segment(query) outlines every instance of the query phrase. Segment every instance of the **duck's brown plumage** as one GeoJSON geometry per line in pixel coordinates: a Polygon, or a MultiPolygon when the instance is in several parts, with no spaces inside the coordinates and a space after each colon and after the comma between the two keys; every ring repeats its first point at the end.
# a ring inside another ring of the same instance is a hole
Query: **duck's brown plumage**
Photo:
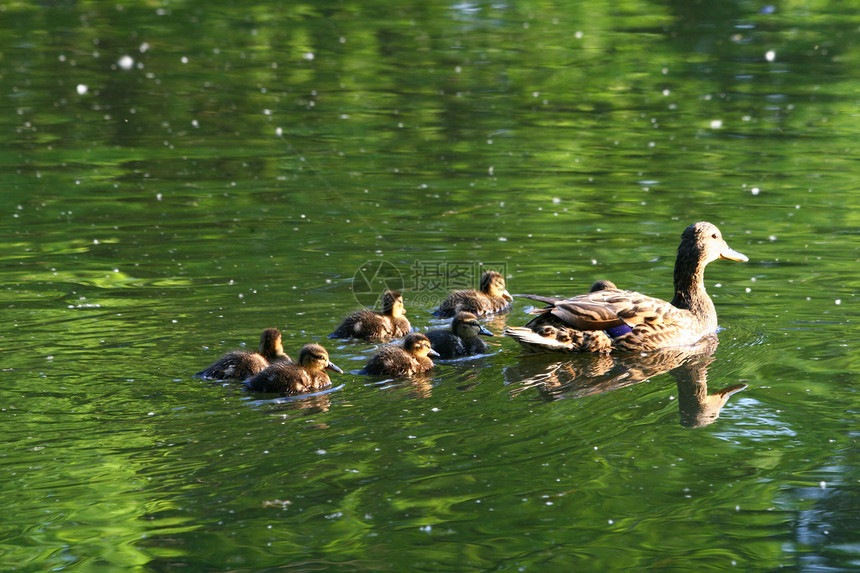
{"type": "Polygon", "coordinates": [[[412,333],[405,338],[402,346],[386,346],[371,358],[365,367],[364,372],[371,375],[384,375],[407,376],[424,372],[432,368],[434,364],[428,356],[439,356],[436,352],[432,350],[430,341],[425,335],[418,333],[412,333]]]}
{"type": "Polygon", "coordinates": [[[433,314],[438,317],[452,317],[461,311],[470,312],[478,316],[495,313],[508,309],[513,299],[507,290],[504,277],[496,271],[487,271],[482,276],[479,290],[460,290],[450,293],[433,314]]]}
{"type": "Polygon", "coordinates": [[[262,333],[258,352],[240,351],[231,351],[207,368],[195,374],[196,377],[215,380],[232,379],[245,379],[263,370],[272,363],[281,361],[290,362],[290,357],[284,353],[282,342],[282,332],[276,328],[267,328],[262,333]]]}
{"type": "Polygon", "coordinates": [[[683,233],[678,250],[674,274],[675,294],[671,303],[635,292],[616,289],[605,289],[567,299],[555,301],[547,307],[531,311],[539,315],[525,326],[508,328],[505,332],[530,351],[580,352],[647,351],[666,347],[692,344],[717,329],[717,318],[714,306],[704,287],[704,269],[709,262],[721,258],[738,261],[747,261],[747,257],[729,248],[717,227],[707,222],[700,222],[689,226],[683,233]],[[573,339],[570,344],[562,344],[557,340],[540,336],[535,331],[545,325],[567,328],[573,339]]]}
{"type": "Polygon", "coordinates": [[[305,345],[301,350],[298,364],[278,362],[271,365],[251,378],[246,383],[251,390],[264,393],[277,393],[285,396],[321,390],[330,386],[331,382],[326,370],[342,372],[340,368],[330,362],[326,349],[318,344],[313,343],[305,345]]]}
{"type": "Polygon", "coordinates": [[[405,315],[404,301],[400,292],[387,290],[382,295],[382,311],[362,310],[347,316],[329,338],[346,338],[375,339],[398,338],[407,334],[411,331],[411,325],[405,315]]]}
{"type": "Polygon", "coordinates": [[[450,329],[432,330],[424,333],[430,341],[433,349],[442,359],[486,353],[487,348],[486,344],[478,335],[493,336],[493,333],[480,324],[476,316],[469,312],[459,312],[452,321],[450,329]]]}

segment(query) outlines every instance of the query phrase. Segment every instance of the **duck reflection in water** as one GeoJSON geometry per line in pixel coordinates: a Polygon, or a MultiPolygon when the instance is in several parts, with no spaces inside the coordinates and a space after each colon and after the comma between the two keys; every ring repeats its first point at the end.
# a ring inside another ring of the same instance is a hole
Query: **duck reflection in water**
{"type": "Polygon", "coordinates": [[[646,353],[603,355],[579,355],[567,361],[547,365],[536,356],[524,358],[518,367],[505,369],[506,382],[517,385],[510,391],[515,396],[531,388],[536,388],[540,397],[547,401],[571,398],[581,398],[630,386],[667,372],[676,380],[681,425],[690,428],[706,426],[714,422],[731,396],[747,387],[744,383],[731,385],[709,394],[707,386],[707,373],[719,342],[717,336],[713,334],[704,338],[695,345],[677,348],[669,348],[646,353]]]}

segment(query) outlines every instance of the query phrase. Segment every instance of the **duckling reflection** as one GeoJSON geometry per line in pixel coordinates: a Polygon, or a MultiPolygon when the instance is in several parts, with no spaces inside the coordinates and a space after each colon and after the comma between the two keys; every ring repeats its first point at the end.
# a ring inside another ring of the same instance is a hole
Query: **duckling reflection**
{"type": "Polygon", "coordinates": [[[372,357],[364,368],[363,373],[373,375],[409,376],[424,372],[435,367],[429,356],[438,356],[438,353],[432,350],[430,341],[424,334],[412,333],[405,338],[402,346],[388,346],[384,347],[372,357]]]}
{"type": "Polygon", "coordinates": [[[460,290],[450,293],[433,314],[438,317],[454,317],[458,312],[465,311],[480,316],[508,310],[513,299],[507,290],[504,277],[496,271],[486,271],[482,276],[480,284],[480,290],[460,290]]]}
{"type": "Polygon", "coordinates": [[[195,374],[195,377],[212,380],[245,379],[262,371],[272,363],[283,361],[289,363],[291,358],[283,351],[281,331],[276,328],[267,328],[262,333],[258,352],[240,351],[231,351],[207,368],[195,374]]]}
{"type": "Polygon", "coordinates": [[[450,329],[444,329],[432,330],[425,333],[431,344],[432,349],[437,352],[440,358],[447,359],[487,353],[487,345],[478,335],[494,336],[492,332],[479,323],[477,317],[472,313],[463,311],[458,313],[451,322],[450,329]]]}
{"type": "Polygon", "coordinates": [[[411,323],[404,317],[406,313],[403,296],[397,291],[386,290],[382,295],[381,312],[376,312],[372,310],[364,310],[358,311],[346,317],[329,338],[340,338],[376,339],[397,338],[407,335],[411,330],[411,323]]]}
{"type": "MultiPolygon", "coordinates": [[[[721,410],[733,394],[746,388],[747,384],[734,384],[708,395],[707,370],[718,344],[717,335],[710,335],[694,346],[659,350],[650,353],[606,355],[580,355],[565,361],[539,365],[538,357],[532,357],[532,374],[519,380],[510,393],[517,395],[530,388],[537,388],[540,397],[547,401],[590,396],[632,385],[667,372],[671,373],[677,384],[679,395],[680,424],[692,428],[711,424],[717,419],[721,410]]],[[[521,361],[522,368],[505,370],[505,377],[513,383],[515,377],[525,374],[527,362],[521,361]]]]}
{"type": "Polygon", "coordinates": [[[285,396],[322,390],[330,386],[331,382],[325,370],[331,370],[342,374],[341,369],[329,361],[329,357],[325,348],[318,344],[313,343],[305,345],[301,350],[298,364],[279,362],[275,363],[246,381],[246,385],[255,392],[270,393],[278,393],[285,396]]]}

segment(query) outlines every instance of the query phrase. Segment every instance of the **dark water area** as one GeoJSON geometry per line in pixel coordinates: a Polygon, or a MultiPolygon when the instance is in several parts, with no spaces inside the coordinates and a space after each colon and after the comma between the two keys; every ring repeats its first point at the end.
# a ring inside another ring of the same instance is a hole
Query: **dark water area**
{"type": "Polygon", "coordinates": [[[854,571],[860,569],[860,472],[857,325],[858,249],[857,169],[860,137],[858,20],[849,4],[585,2],[499,3],[134,3],[13,3],[0,6],[0,214],[3,321],[0,325],[0,475],[6,508],[0,520],[0,569],[12,571],[355,571],[593,571],[622,570],[854,571]],[[584,292],[597,278],[668,300],[672,295],[672,270],[681,230],[699,220],[711,221],[749,262],[714,261],[704,277],[719,314],[719,336],[693,349],[624,357],[527,355],[501,330],[528,322],[531,302],[518,298],[509,313],[481,320],[494,334],[488,355],[441,362],[423,377],[389,378],[357,375],[379,344],[325,338],[348,313],[375,304],[384,285],[402,289],[412,326],[422,331],[447,323],[430,313],[448,290],[476,285],[483,268],[501,269],[511,292],[565,296],[584,292]],[[253,349],[267,326],[283,329],[285,350],[295,357],[306,342],[321,342],[344,374],[333,374],[333,390],[286,400],[248,393],[239,382],[202,381],[192,375],[231,349],[253,349]]]}

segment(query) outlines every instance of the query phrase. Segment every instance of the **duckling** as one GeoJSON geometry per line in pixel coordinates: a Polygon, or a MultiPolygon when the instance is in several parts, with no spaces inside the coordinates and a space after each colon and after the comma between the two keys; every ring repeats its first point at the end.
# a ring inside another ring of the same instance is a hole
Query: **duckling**
{"type": "Polygon", "coordinates": [[[195,374],[196,377],[215,380],[232,379],[245,379],[262,371],[272,363],[283,361],[289,363],[291,358],[283,351],[281,331],[276,328],[267,328],[262,333],[258,352],[240,351],[231,351],[207,368],[195,374]]]}
{"type": "Polygon", "coordinates": [[[278,393],[284,396],[325,389],[330,386],[331,382],[326,370],[342,373],[341,369],[329,361],[329,357],[325,348],[318,344],[312,343],[304,346],[300,351],[298,364],[282,362],[276,362],[246,381],[246,385],[255,392],[270,393],[278,393]]]}
{"type": "Polygon", "coordinates": [[[467,311],[479,316],[503,311],[508,309],[513,299],[507,290],[504,277],[496,271],[487,271],[482,276],[479,291],[473,290],[461,290],[450,293],[433,314],[438,317],[452,317],[461,311],[467,311]]]}
{"type": "Polygon", "coordinates": [[[450,329],[441,329],[429,331],[425,333],[430,342],[433,350],[437,352],[441,359],[487,353],[487,344],[477,336],[479,335],[494,336],[492,332],[479,323],[477,317],[469,312],[459,312],[452,321],[450,329]]]}
{"type": "Polygon", "coordinates": [[[402,347],[394,346],[386,346],[371,358],[364,369],[364,373],[374,375],[385,375],[408,376],[426,371],[433,368],[434,364],[428,356],[438,356],[437,352],[432,349],[430,341],[424,334],[412,333],[405,337],[402,347]]]}
{"type": "Polygon", "coordinates": [[[329,338],[349,338],[372,339],[397,338],[408,334],[411,330],[410,322],[403,316],[406,314],[403,296],[397,291],[386,290],[382,296],[382,312],[380,313],[370,310],[361,310],[347,316],[329,338]]]}
{"type": "Polygon", "coordinates": [[[597,292],[597,291],[613,289],[617,290],[617,286],[613,282],[608,280],[602,279],[594,282],[590,288],[589,292],[597,292]]]}

